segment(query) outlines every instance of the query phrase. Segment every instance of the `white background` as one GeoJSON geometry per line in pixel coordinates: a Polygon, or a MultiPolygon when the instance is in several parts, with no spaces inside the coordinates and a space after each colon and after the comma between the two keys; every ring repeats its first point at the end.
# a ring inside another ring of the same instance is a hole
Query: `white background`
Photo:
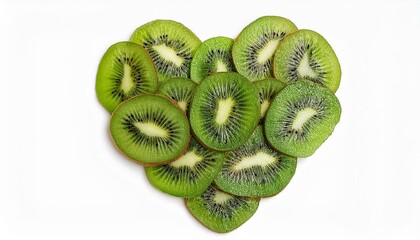
{"type": "Polygon", "coordinates": [[[0,239],[8,239],[164,239],[420,239],[420,107],[420,1],[215,1],[202,2],[190,1],[26,1],[0,1],[0,239]],[[222,235],[211,232],[203,227],[188,213],[181,200],[164,194],[150,186],[141,167],[125,159],[113,146],[107,132],[109,115],[97,101],[95,93],[95,75],[101,56],[111,44],[128,39],[136,27],[155,19],[172,19],[182,22],[203,40],[218,35],[234,38],[244,26],[262,15],[277,15],[289,18],[300,28],[312,29],[322,34],[332,45],[341,63],[343,75],[337,95],[341,102],[343,110],[341,121],[332,135],[313,156],[300,160],[296,174],[287,188],[276,197],[262,200],[256,214],[240,228],[231,233],[222,235]]]}

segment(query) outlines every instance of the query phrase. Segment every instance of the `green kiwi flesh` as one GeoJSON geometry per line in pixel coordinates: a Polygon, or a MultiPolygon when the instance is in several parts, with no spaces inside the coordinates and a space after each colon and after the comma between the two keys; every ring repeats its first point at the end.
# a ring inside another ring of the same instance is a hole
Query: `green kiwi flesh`
{"type": "Polygon", "coordinates": [[[108,48],[108,49],[102,58],[99,65],[96,78],[96,93],[99,101],[109,112],[113,112],[116,107],[122,102],[134,96],[144,93],[155,93],[157,90],[157,82],[158,77],[154,66],[148,54],[140,45],[130,42],[119,42],[108,48]]]}
{"type": "Polygon", "coordinates": [[[285,87],[286,87],[286,84],[280,81],[273,78],[269,79],[267,79],[255,81],[253,82],[254,84],[257,88],[259,92],[260,114],[260,122],[261,124],[271,103],[274,98],[277,94],[279,92],[285,87]]]}
{"type": "Polygon", "coordinates": [[[316,83],[306,80],[301,80],[286,87],[275,97],[268,110],[264,125],[266,138],[270,144],[272,146],[279,151],[291,156],[302,157],[307,157],[313,154],[319,147],[332,133],[336,124],[340,121],[341,109],[340,104],[337,98],[332,91],[316,83]]]}
{"type": "Polygon", "coordinates": [[[320,84],[330,89],[331,91],[336,92],[339,86],[341,77],[341,68],[337,57],[334,51],[326,39],[316,32],[309,30],[299,30],[284,39],[279,46],[274,58],[274,77],[288,84],[298,81],[300,79],[306,79],[320,84]]]}
{"type": "Polygon", "coordinates": [[[196,50],[201,43],[200,39],[189,29],[182,24],[178,22],[170,20],[155,20],[141,26],[135,30],[130,39],[130,41],[138,43],[146,49],[156,67],[159,77],[159,81],[162,82],[174,77],[183,77],[188,78],[190,71],[190,65],[196,50]]]}
{"type": "Polygon", "coordinates": [[[226,37],[215,37],[207,40],[202,43],[198,48],[192,60],[191,65],[191,79],[196,82],[199,83],[207,76],[217,72],[232,72],[236,71],[233,63],[232,56],[232,51],[233,39],[226,37]]]}
{"type": "Polygon", "coordinates": [[[263,132],[263,128],[260,124],[256,129],[251,137],[245,144],[234,150],[226,153],[226,160],[219,174],[215,180],[216,185],[222,190],[237,196],[260,197],[266,197],[276,195],[287,186],[296,171],[297,159],[280,153],[275,150],[266,143],[263,132]]]}
{"type": "Polygon", "coordinates": [[[276,16],[265,16],[259,18],[251,23],[243,29],[236,39],[233,45],[232,50],[233,61],[238,72],[252,81],[273,77],[272,74],[272,59],[280,41],[287,35],[293,32],[297,31],[297,27],[288,19],[276,16]]]}
{"type": "Polygon", "coordinates": [[[158,93],[165,96],[170,99],[176,102],[181,109],[188,114],[188,111],[193,92],[196,88],[197,84],[189,79],[185,78],[174,78],[162,83],[159,86],[158,93]]]}
{"type": "Polygon", "coordinates": [[[166,163],[174,160],[181,156],[187,148],[190,137],[190,127],[186,116],[184,112],[167,98],[156,95],[146,95],[148,94],[134,97],[120,104],[112,114],[110,125],[110,132],[116,146],[128,157],[144,165],[153,165],[166,163]]]}
{"type": "Polygon", "coordinates": [[[179,197],[192,197],[201,195],[210,185],[220,170],[225,158],[223,153],[209,150],[200,145],[201,144],[192,137],[187,151],[178,159],[166,165],[147,167],[145,169],[147,177],[151,184],[160,190],[171,195],[179,197]]]}
{"type": "Polygon", "coordinates": [[[209,148],[221,151],[226,151],[234,149],[244,143],[251,135],[258,122],[260,110],[257,90],[253,84],[244,77],[237,73],[216,73],[205,78],[196,89],[191,103],[190,114],[190,121],[193,132],[200,142],[209,148]]]}
{"type": "Polygon", "coordinates": [[[206,227],[213,231],[220,233],[224,233],[229,232],[239,227],[252,217],[258,208],[259,202],[259,198],[246,198],[229,194],[222,191],[216,188],[211,184],[210,187],[199,197],[186,198],[185,203],[188,209],[193,216],[206,227]]]}

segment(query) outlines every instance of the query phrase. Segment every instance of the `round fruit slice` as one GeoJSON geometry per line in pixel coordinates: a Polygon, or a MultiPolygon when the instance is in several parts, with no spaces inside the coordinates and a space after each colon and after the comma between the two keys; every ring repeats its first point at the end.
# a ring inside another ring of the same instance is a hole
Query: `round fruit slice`
{"type": "Polygon", "coordinates": [[[194,133],[197,137],[199,141],[209,148],[221,151],[225,151],[233,149],[243,144],[249,137],[258,123],[260,111],[258,101],[258,94],[254,85],[244,77],[237,73],[216,73],[204,79],[197,88],[191,104],[190,115],[190,122],[194,133]]]}
{"type": "Polygon", "coordinates": [[[271,71],[272,69],[272,59],[280,41],[288,34],[297,31],[297,27],[289,20],[281,17],[273,16],[266,16],[259,18],[245,27],[236,39],[233,45],[232,50],[233,61],[238,72],[252,81],[272,77],[271,71]]]}
{"type": "Polygon", "coordinates": [[[289,84],[297,81],[300,79],[306,79],[320,84],[330,89],[331,91],[336,92],[340,84],[341,70],[339,62],[335,53],[327,41],[319,34],[310,30],[300,30],[284,38],[275,54],[273,67],[275,78],[279,79],[284,82],[289,84]]]}
{"type": "Polygon", "coordinates": [[[287,85],[278,80],[274,79],[263,79],[265,80],[261,80],[253,82],[254,84],[257,88],[259,92],[260,114],[260,123],[262,123],[263,118],[264,118],[269,107],[272,101],[277,94],[279,92],[287,85]]]}
{"type": "Polygon", "coordinates": [[[276,151],[265,143],[262,126],[260,124],[256,129],[251,137],[245,144],[230,152],[226,153],[226,160],[219,174],[215,180],[216,185],[224,191],[238,196],[259,197],[266,197],[275,195],[284,189],[294,175],[297,163],[297,158],[286,156],[276,151]]]}
{"type": "Polygon", "coordinates": [[[268,110],[265,121],[265,132],[268,142],[277,150],[289,155],[299,157],[307,157],[313,154],[318,147],[330,136],[340,119],[341,111],[340,103],[334,94],[328,89],[310,81],[305,80],[301,80],[284,88],[274,99],[268,110]]]}
{"type": "Polygon", "coordinates": [[[111,112],[122,102],[134,96],[144,93],[155,93],[157,90],[157,74],[154,66],[148,54],[140,45],[129,42],[120,42],[111,46],[106,52],[100,62],[96,78],[96,91],[99,102],[110,112],[111,112]]]}
{"type": "Polygon", "coordinates": [[[181,109],[185,112],[187,113],[190,105],[191,97],[192,99],[192,94],[195,89],[197,85],[197,84],[189,79],[185,78],[174,78],[169,81],[167,81],[159,85],[159,94],[161,94],[176,102],[181,109]]]}
{"type": "Polygon", "coordinates": [[[216,151],[209,150],[200,145],[194,138],[192,138],[187,152],[177,160],[166,165],[145,168],[147,177],[152,185],[164,192],[177,197],[193,197],[201,195],[209,186],[219,172],[223,162],[224,162],[224,154],[216,151]]]}
{"type": "Polygon", "coordinates": [[[155,95],[140,95],[124,102],[118,106],[112,115],[110,125],[110,132],[116,146],[126,155],[130,158],[144,165],[153,165],[167,163],[177,159],[186,151],[190,136],[190,130],[188,121],[182,110],[176,106],[167,98],[155,95]]]}
{"type": "Polygon", "coordinates": [[[231,38],[223,37],[215,37],[207,40],[202,43],[197,50],[192,60],[191,67],[191,79],[199,84],[205,77],[217,72],[231,72],[236,71],[233,63],[232,56],[232,49],[233,41],[231,38]]]}
{"type": "Polygon", "coordinates": [[[239,227],[252,217],[258,208],[259,203],[259,199],[255,198],[246,198],[232,195],[221,191],[217,189],[212,185],[199,197],[186,198],[185,203],[192,215],[206,227],[213,231],[221,233],[229,232],[239,227]]]}
{"type": "Polygon", "coordinates": [[[201,43],[200,39],[189,29],[182,24],[181,23],[169,20],[156,20],[145,24],[136,29],[132,35],[130,41],[138,43],[145,48],[150,55],[157,69],[159,76],[159,81],[165,81],[173,77],[189,77],[191,61],[197,48],[198,48],[201,43]]]}

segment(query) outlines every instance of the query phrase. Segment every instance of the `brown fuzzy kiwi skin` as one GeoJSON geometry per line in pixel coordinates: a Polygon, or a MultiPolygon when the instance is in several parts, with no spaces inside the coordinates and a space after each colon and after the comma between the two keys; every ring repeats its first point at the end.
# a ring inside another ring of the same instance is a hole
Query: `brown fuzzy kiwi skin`
{"type": "MultiPolygon", "coordinates": [[[[247,141],[248,141],[252,134],[258,126],[258,121],[251,133],[243,143],[237,147],[233,149],[222,151],[211,148],[207,146],[198,138],[193,129],[191,125],[191,122],[189,121],[190,127],[190,131],[191,133],[200,144],[201,145],[207,149],[213,151],[226,153],[224,154],[228,153],[227,152],[235,150],[240,147],[247,141]]],[[[194,98],[194,96],[198,88],[201,84],[204,81],[201,81],[196,87],[192,93],[192,97],[190,98],[194,98]]],[[[214,75],[219,73],[214,73],[208,76],[214,75]]],[[[188,118],[189,119],[189,115],[188,118]]]]}
{"type": "MultiPolygon", "coordinates": [[[[191,134],[191,130],[190,128],[190,133],[188,136],[187,142],[184,148],[179,155],[175,157],[176,158],[164,162],[154,163],[144,163],[136,160],[126,155],[116,144],[113,138],[109,127],[108,130],[108,135],[111,139],[114,145],[122,155],[124,155],[127,159],[140,165],[146,167],[158,166],[168,164],[178,159],[182,156],[184,155],[188,148],[190,140],[191,134]]],[[[159,96],[164,98],[168,100],[177,108],[182,112],[185,117],[187,117],[184,111],[172,100],[164,96],[157,94],[144,93],[137,96],[135,96],[126,100],[127,101],[128,101],[135,98],[146,95],[153,96],[159,96]]],[[[112,114],[108,125],[110,125],[112,117],[115,112],[115,111],[126,101],[122,102],[117,106],[112,114]]]]}
{"type": "MultiPolygon", "coordinates": [[[[211,229],[204,225],[205,224],[202,222],[196,217],[194,215],[190,210],[187,205],[187,198],[183,198],[183,201],[185,206],[188,210],[190,214],[191,215],[199,222],[200,222],[202,226],[204,226],[204,227],[212,232],[215,232],[221,234],[227,234],[239,228],[239,227],[243,225],[241,225],[233,229],[228,232],[223,232],[215,231],[211,229]]],[[[231,194],[224,191],[219,188],[213,183],[212,183],[215,188],[220,191],[224,192],[228,194],[231,194]]],[[[260,200],[261,199],[256,197],[256,198],[259,202],[260,200]]],[[[242,197],[241,195],[240,197],[242,197]]],[[[246,198],[245,196],[244,198],[246,198]]]]}

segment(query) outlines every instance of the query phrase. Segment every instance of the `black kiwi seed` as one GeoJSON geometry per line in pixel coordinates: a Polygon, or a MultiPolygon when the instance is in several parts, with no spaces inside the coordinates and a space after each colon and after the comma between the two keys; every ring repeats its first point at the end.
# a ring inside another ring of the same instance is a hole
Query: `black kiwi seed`
{"type": "Polygon", "coordinates": [[[197,197],[186,198],[185,203],[191,214],[206,227],[216,232],[223,233],[229,232],[237,228],[246,222],[250,218],[251,218],[258,208],[259,202],[259,198],[246,198],[232,195],[224,192],[216,188],[211,184],[209,187],[201,196],[197,197]]]}
{"type": "Polygon", "coordinates": [[[201,42],[195,34],[181,23],[169,20],[156,20],[145,24],[136,29],[130,39],[130,41],[138,43],[144,47],[151,57],[159,75],[159,81],[162,82],[174,77],[181,77],[188,78],[190,73],[190,64],[196,50],[199,46],[201,42]]]}
{"type": "Polygon", "coordinates": [[[233,61],[238,72],[252,81],[259,80],[272,77],[272,62],[275,51],[280,41],[288,34],[296,31],[297,28],[290,20],[275,16],[265,16],[256,20],[245,27],[236,39],[233,45],[232,50],[233,61]]]}
{"type": "Polygon", "coordinates": [[[101,60],[97,73],[96,84],[96,90],[98,98],[101,104],[110,112],[114,111],[118,104],[130,98],[143,93],[155,93],[157,89],[157,74],[155,68],[146,51],[137,44],[129,42],[120,42],[111,46],[106,52],[101,60]]]}
{"type": "Polygon", "coordinates": [[[301,79],[309,80],[329,88],[331,91],[336,92],[339,86],[341,77],[341,68],[335,52],[326,40],[319,34],[310,30],[300,30],[291,34],[281,42],[275,54],[273,68],[274,76],[278,79],[288,84],[293,83],[301,79]]]}

